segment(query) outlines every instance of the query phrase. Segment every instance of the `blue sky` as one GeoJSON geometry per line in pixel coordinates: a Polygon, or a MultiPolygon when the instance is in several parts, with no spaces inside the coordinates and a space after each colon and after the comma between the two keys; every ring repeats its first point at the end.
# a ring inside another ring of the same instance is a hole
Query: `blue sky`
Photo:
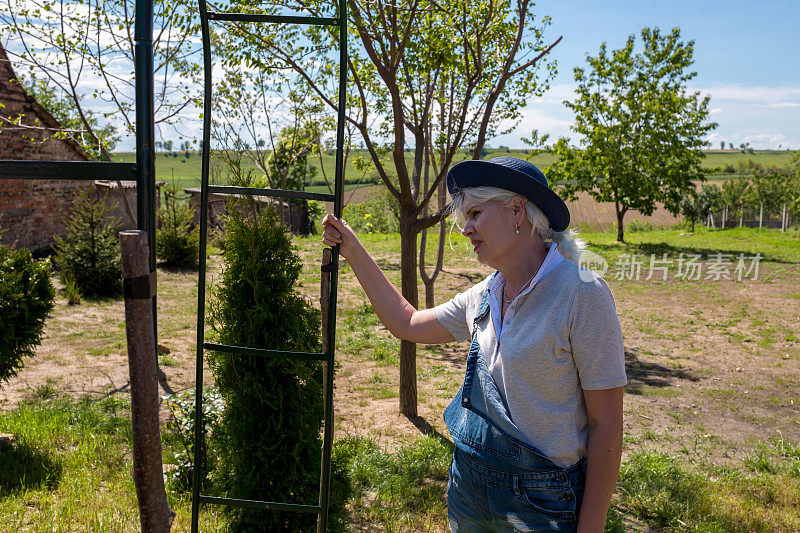
{"type": "Polygon", "coordinates": [[[561,102],[574,96],[573,67],[585,65],[585,54],[595,55],[604,40],[611,49],[621,47],[629,34],[637,33],[645,26],[657,26],[666,31],[679,26],[684,40],[695,40],[695,70],[698,74],[690,88],[711,95],[712,119],[720,125],[709,137],[713,147],[719,147],[720,140],[737,145],[748,142],[755,148],[800,148],[800,0],[774,0],[759,2],[704,0],[651,0],[633,1],[541,0],[536,3],[535,12],[553,18],[547,33],[553,40],[562,34],[564,40],[552,51],[559,71],[550,91],[542,98],[530,100],[523,119],[516,132],[492,141],[492,145],[522,146],[518,138],[535,128],[555,136],[570,136],[569,126],[573,117],[561,102]]]}
{"type": "MultiPolygon", "coordinates": [[[[563,136],[577,137],[569,130],[574,118],[562,102],[574,97],[573,67],[585,65],[586,54],[595,55],[604,40],[612,50],[621,47],[629,34],[638,34],[643,26],[657,26],[666,32],[676,26],[681,28],[683,40],[695,40],[695,70],[698,74],[689,88],[711,96],[711,119],[719,125],[708,137],[712,148],[719,148],[720,141],[734,144],[749,143],[754,148],[787,149],[800,150],[800,0],[731,1],[709,0],[539,0],[533,10],[538,16],[549,15],[553,20],[544,37],[551,42],[561,35],[564,40],[551,53],[558,63],[558,73],[544,97],[529,100],[519,125],[513,132],[490,140],[490,146],[525,147],[520,138],[537,129],[554,139],[563,136]]],[[[200,126],[194,110],[176,129],[190,139],[200,139],[200,126]]],[[[133,149],[135,140],[131,136],[120,143],[119,149],[133,149]]],[[[176,137],[175,130],[166,132],[167,137],[176,137]]]]}

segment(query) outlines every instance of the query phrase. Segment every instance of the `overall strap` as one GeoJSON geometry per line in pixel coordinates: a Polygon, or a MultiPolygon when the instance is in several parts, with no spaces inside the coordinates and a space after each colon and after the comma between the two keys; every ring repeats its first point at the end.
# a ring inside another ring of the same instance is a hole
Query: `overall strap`
{"type": "Polygon", "coordinates": [[[484,291],[475,317],[473,321],[473,326],[472,331],[473,337],[472,341],[475,342],[475,335],[477,331],[477,322],[485,317],[489,311],[489,298],[490,294],[489,287],[500,271],[495,271],[490,278],[484,291]]]}

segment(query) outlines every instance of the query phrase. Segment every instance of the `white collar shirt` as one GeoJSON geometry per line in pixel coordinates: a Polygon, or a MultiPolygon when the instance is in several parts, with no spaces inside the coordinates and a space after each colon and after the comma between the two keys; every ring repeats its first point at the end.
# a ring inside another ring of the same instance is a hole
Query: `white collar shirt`
{"type": "Polygon", "coordinates": [[[529,293],[541,279],[563,262],[564,258],[558,250],[556,243],[550,243],[549,249],[543,262],[534,276],[523,290],[511,302],[502,319],[501,318],[502,295],[506,282],[504,275],[499,272],[488,286],[490,312],[497,339],[496,347],[487,364],[491,372],[500,356],[501,337],[513,320],[516,312],[517,303],[521,297],[529,293]]]}

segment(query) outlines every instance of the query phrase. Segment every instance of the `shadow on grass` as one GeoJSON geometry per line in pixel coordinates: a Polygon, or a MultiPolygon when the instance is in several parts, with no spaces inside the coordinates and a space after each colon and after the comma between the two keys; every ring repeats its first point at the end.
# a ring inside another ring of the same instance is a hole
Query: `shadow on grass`
{"type": "Polygon", "coordinates": [[[63,469],[59,461],[23,442],[17,442],[8,437],[0,437],[0,500],[20,490],[35,489],[43,486],[50,490],[57,488],[61,478],[63,469]]]}
{"type": "Polygon", "coordinates": [[[428,352],[427,359],[434,361],[438,361],[453,366],[463,374],[466,364],[467,349],[460,343],[451,342],[444,344],[425,345],[425,350],[428,352]]]}
{"type": "Polygon", "coordinates": [[[394,261],[390,259],[384,258],[376,258],[375,261],[382,271],[400,271],[400,264],[398,261],[394,261]]]}
{"type": "Polygon", "coordinates": [[[465,279],[471,283],[471,284],[475,284],[482,280],[486,277],[486,273],[474,272],[458,272],[442,269],[442,272],[457,277],[465,279]]]}
{"type": "Polygon", "coordinates": [[[441,433],[426,420],[421,416],[414,416],[412,417],[406,416],[422,434],[428,436],[432,436],[450,451],[454,448],[454,444],[448,437],[441,433]]]}
{"type": "Polygon", "coordinates": [[[698,381],[699,377],[685,370],[671,368],[655,363],[640,360],[635,351],[629,351],[625,350],[625,361],[628,383],[625,387],[625,392],[633,394],[641,394],[644,386],[659,388],[665,388],[673,385],[676,380],[681,380],[698,381]]]}

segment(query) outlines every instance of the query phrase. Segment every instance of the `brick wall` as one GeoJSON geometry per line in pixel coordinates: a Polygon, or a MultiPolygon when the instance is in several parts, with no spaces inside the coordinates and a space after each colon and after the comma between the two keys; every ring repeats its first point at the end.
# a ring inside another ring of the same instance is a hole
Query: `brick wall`
{"type": "MultiPolygon", "coordinates": [[[[10,179],[0,181],[0,242],[7,244],[16,242],[17,246],[39,251],[52,247],[54,235],[63,235],[65,231],[65,221],[78,190],[92,186],[90,182],[83,181],[10,179]]],[[[58,129],[59,123],[15,82],[15,74],[4,50],[0,47],[0,116],[12,121],[21,116],[22,126],[12,125],[0,120],[0,159],[74,161],[92,158],[73,141],[52,138],[52,133],[58,129]]]]}

